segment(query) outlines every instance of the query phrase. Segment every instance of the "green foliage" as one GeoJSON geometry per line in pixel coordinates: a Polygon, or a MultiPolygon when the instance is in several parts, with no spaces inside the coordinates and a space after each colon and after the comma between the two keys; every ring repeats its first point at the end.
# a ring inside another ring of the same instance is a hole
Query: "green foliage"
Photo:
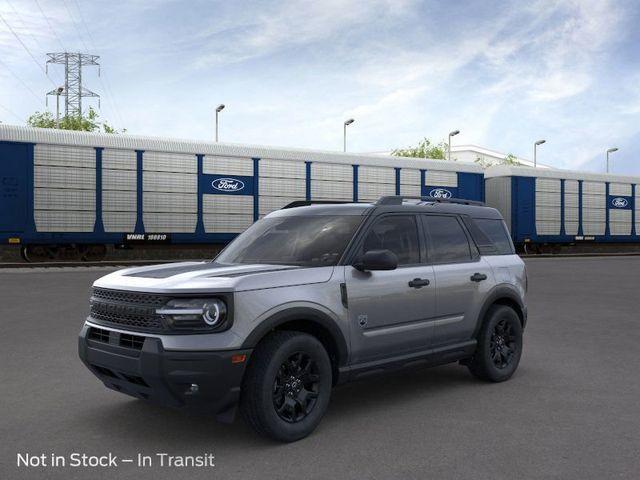
{"type": "Polygon", "coordinates": [[[447,157],[448,146],[444,141],[437,144],[432,144],[431,140],[425,138],[415,147],[411,147],[404,149],[394,149],[391,154],[396,156],[420,158],[440,159],[445,160],[447,157]]]}
{"type": "Polygon", "coordinates": [[[502,160],[496,161],[492,160],[488,160],[482,157],[477,157],[475,162],[485,168],[496,165],[509,165],[514,166],[523,165],[517,161],[517,157],[513,154],[509,152],[502,160]]]}
{"type": "MultiPolygon", "coordinates": [[[[92,132],[117,133],[125,133],[127,129],[123,129],[119,132],[105,121],[100,123],[99,119],[99,115],[91,106],[88,112],[81,117],[71,116],[65,116],[60,118],[60,123],[59,128],[65,130],[71,130],[92,132]]],[[[48,112],[36,112],[28,118],[27,123],[30,126],[40,128],[56,128],[56,120],[53,114],[48,112]]]]}

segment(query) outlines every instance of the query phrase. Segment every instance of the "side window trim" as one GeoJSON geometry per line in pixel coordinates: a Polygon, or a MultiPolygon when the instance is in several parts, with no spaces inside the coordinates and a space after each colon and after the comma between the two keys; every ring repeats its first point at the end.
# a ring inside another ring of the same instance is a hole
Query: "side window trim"
{"type": "Polygon", "coordinates": [[[374,226],[381,220],[394,216],[411,217],[414,222],[418,244],[419,263],[406,264],[398,265],[398,269],[424,265],[426,260],[424,256],[424,244],[425,240],[420,230],[421,226],[419,215],[412,212],[389,212],[370,217],[366,223],[357,234],[357,237],[351,246],[350,250],[344,264],[347,265],[352,265],[356,260],[359,250],[362,248],[364,240],[374,226]]]}
{"type": "Polygon", "coordinates": [[[420,215],[427,248],[428,261],[428,265],[448,265],[479,262],[481,257],[475,243],[460,216],[455,214],[435,213],[424,213],[420,215]],[[432,247],[433,241],[426,217],[444,217],[455,218],[462,230],[466,238],[469,249],[470,258],[466,260],[454,261],[442,261],[438,262],[433,260],[433,251],[432,247]]]}

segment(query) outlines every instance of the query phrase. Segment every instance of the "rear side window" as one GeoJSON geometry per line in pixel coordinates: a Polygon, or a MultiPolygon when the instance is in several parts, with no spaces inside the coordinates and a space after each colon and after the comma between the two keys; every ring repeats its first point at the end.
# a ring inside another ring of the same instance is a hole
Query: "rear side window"
{"type": "Polygon", "coordinates": [[[398,258],[399,265],[405,265],[416,264],[420,262],[420,255],[418,233],[415,217],[411,216],[394,216],[386,216],[377,221],[372,227],[366,235],[363,244],[362,253],[372,250],[386,249],[395,253],[398,258]]]}
{"type": "Polygon", "coordinates": [[[425,223],[430,263],[458,263],[471,261],[472,257],[470,247],[467,236],[462,226],[456,217],[444,216],[430,216],[423,216],[425,223]]]}
{"type": "Polygon", "coordinates": [[[496,251],[496,255],[507,255],[515,253],[514,247],[505,224],[503,220],[497,219],[473,219],[472,221],[476,224],[483,234],[487,236],[492,243],[496,251]]]}

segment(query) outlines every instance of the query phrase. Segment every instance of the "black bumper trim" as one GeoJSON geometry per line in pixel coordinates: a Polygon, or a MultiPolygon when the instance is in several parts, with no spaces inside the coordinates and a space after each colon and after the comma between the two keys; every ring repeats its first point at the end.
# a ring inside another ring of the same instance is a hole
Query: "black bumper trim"
{"type": "MultiPolygon", "coordinates": [[[[146,337],[141,349],[126,348],[119,345],[119,340],[112,340],[108,343],[87,338],[91,326],[84,324],[79,336],[79,355],[84,364],[109,388],[134,397],[151,401],[165,406],[194,408],[217,414],[221,420],[232,420],[236,405],[239,399],[243,375],[252,349],[215,351],[178,351],[164,350],[160,338],[146,337]],[[231,363],[233,355],[246,355],[246,359],[240,363],[231,363]],[[193,383],[198,385],[196,391],[190,387],[193,383]]],[[[119,336],[118,332],[111,331],[112,335],[119,336]]]]}

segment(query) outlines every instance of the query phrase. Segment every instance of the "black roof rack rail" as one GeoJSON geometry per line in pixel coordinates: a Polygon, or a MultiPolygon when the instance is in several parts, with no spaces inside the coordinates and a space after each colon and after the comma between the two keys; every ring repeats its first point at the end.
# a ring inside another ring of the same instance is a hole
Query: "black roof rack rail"
{"type": "Polygon", "coordinates": [[[433,203],[446,203],[480,206],[485,206],[485,202],[456,198],[441,198],[425,196],[410,196],[396,195],[394,196],[382,196],[376,203],[376,205],[402,205],[404,200],[418,200],[433,203]]]}
{"type": "Polygon", "coordinates": [[[315,205],[338,204],[344,204],[355,203],[351,201],[329,200],[297,200],[288,204],[280,209],[285,209],[301,207],[315,205]]]}

